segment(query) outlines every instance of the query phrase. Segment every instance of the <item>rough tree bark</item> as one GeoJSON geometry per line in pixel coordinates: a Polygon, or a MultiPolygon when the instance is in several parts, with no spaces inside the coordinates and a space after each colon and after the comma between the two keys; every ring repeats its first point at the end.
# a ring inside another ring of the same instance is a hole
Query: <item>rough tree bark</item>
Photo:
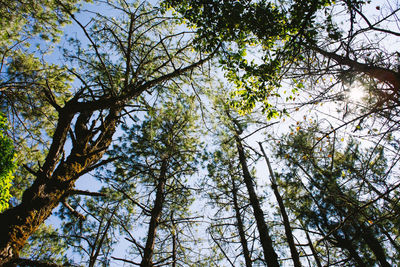
{"type": "MultiPolygon", "coordinates": [[[[85,170],[100,160],[105,151],[112,141],[112,137],[115,131],[120,112],[122,108],[111,109],[103,124],[104,130],[96,139],[93,144],[89,143],[92,139],[95,133],[82,128],[77,124],[74,131],[80,131],[80,137],[72,149],[71,153],[65,161],[61,160],[57,167],[56,166],[58,161],[70,127],[73,115],[61,112],[59,121],[54,136],[54,140],[44,165],[37,173],[37,178],[29,189],[24,192],[21,204],[0,214],[0,220],[3,226],[0,229],[0,265],[4,265],[10,260],[18,257],[19,252],[29,237],[39,226],[45,219],[49,217],[53,209],[67,196],[74,187],[74,183],[85,170]]],[[[77,121],[82,120],[87,120],[92,113],[85,112],[79,115],[77,121]]]]}

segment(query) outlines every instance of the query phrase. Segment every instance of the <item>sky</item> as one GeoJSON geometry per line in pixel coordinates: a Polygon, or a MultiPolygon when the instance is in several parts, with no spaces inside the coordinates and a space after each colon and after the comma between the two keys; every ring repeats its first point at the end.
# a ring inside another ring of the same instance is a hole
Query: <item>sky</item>
{"type": "MultiPolygon", "coordinates": [[[[337,105],[332,104],[325,104],[311,112],[305,108],[300,108],[299,112],[289,117],[280,118],[279,126],[272,127],[270,131],[272,135],[290,134],[290,126],[297,125],[297,122],[301,122],[305,120],[315,119],[322,120],[336,114],[337,105]]],[[[260,193],[264,193],[269,183],[269,175],[264,160],[259,160],[256,165],[258,181],[260,185],[258,189],[260,193]]],[[[76,184],[76,188],[95,191],[101,187],[101,184],[88,174],[79,179],[76,184]]],[[[83,44],[87,44],[87,40],[81,30],[73,23],[65,28],[66,35],[78,37],[83,44]]],[[[360,96],[363,92],[358,84],[355,83],[349,87],[349,97],[351,101],[360,101],[360,96]]],[[[265,135],[262,130],[247,140],[248,144],[259,152],[257,141],[265,139],[265,135]]],[[[123,242],[113,255],[122,256],[128,244],[125,240],[123,242]]],[[[52,215],[46,222],[57,227],[60,223],[59,219],[52,215]]],[[[56,50],[50,57],[50,61],[57,62],[62,55],[56,50]]],[[[91,19],[86,15],[79,15],[78,13],[77,18],[84,24],[88,23],[91,19]]],[[[378,12],[377,6],[378,8],[380,2],[373,2],[373,4],[369,5],[370,12],[378,12]]],[[[271,164],[278,170],[282,166],[271,157],[271,164]]],[[[102,9],[101,11],[111,15],[113,15],[112,11],[99,7],[95,9],[102,9]]],[[[266,143],[264,146],[271,156],[271,152],[266,143]]],[[[63,38],[60,44],[62,45],[66,43],[65,38],[63,38]]],[[[270,211],[267,206],[269,204],[265,204],[265,211],[270,211]]],[[[390,4],[390,1],[380,1],[383,3],[390,4]]],[[[398,49],[398,47],[393,45],[394,46],[388,46],[394,49],[398,49]]],[[[122,132],[117,132],[116,137],[118,137],[122,132]]],[[[94,8],[89,3],[88,8],[94,8]]],[[[70,144],[67,144],[67,151],[70,146],[70,144]]],[[[250,56],[257,58],[254,54],[250,56]]],[[[268,195],[272,195],[271,190],[268,195]]],[[[222,80],[223,80],[223,77],[218,77],[222,80]]],[[[336,123],[340,123],[339,119],[336,123]]],[[[123,267],[123,264],[118,265],[123,267]]],[[[118,266],[117,264],[113,265],[114,266],[118,266]]]]}

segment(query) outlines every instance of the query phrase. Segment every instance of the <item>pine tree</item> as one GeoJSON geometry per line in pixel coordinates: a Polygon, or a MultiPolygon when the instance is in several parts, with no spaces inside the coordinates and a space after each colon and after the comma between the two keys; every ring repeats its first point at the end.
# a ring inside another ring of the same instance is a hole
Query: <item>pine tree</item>
{"type": "MultiPolygon", "coordinates": [[[[384,266],[389,266],[393,263],[389,251],[390,243],[386,241],[378,225],[372,222],[376,220],[384,220],[389,223],[393,220],[382,217],[386,212],[383,203],[378,204],[374,203],[386,194],[385,192],[375,193],[370,191],[372,186],[377,186],[376,182],[385,177],[386,161],[382,148],[363,151],[355,141],[351,141],[342,148],[340,142],[335,135],[323,143],[317,143],[317,128],[311,128],[300,130],[294,135],[289,135],[284,143],[279,146],[278,154],[286,163],[289,169],[281,177],[287,196],[286,203],[295,214],[300,218],[303,225],[308,225],[308,232],[312,228],[315,233],[319,233],[319,238],[328,242],[331,247],[339,249],[343,254],[337,253],[332,260],[351,265],[363,266],[377,264],[384,266]]],[[[395,202],[389,201],[387,205],[393,206],[395,202]]],[[[327,250],[322,254],[330,255],[327,250]]]]}

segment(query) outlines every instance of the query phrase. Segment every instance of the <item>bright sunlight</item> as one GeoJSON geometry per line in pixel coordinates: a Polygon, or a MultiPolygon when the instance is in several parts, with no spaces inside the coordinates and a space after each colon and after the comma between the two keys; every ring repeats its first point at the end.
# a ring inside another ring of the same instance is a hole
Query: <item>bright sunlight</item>
{"type": "Polygon", "coordinates": [[[361,83],[357,82],[354,82],[349,88],[349,89],[347,92],[347,96],[349,101],[354,103],[361,102],[364,97],[365,97],[366,93],[364,88],[361,83]]]}

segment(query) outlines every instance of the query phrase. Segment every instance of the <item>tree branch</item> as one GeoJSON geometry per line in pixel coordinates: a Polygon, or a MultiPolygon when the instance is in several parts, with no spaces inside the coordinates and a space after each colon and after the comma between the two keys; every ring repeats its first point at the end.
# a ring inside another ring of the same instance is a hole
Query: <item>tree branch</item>
{"type": "Polygon", "coordinates": [[[73,208],[64,200],[63,202],[62,200],[62,203],[73,215],[77,217],[81,220],[85,220],[86,219],[84,215],[80,213],[73,208]]]}
{"type": "Polygon", "coordinates": [[[360,63],[347,57],[342,56],[335,53],[326,51],[318,47],[314,47],[310,48],[324,56],[334,60],[341,65],[345,65],[351,68],[355,71],[364,73],[378,80],[383,83],[390,85],[396,93],[399,91],[400,85],[400,77],[399,73],[389,69],[380,67],[370,64],[360,63]]]}
{"type": "Polygon", "coordinates": [[[107,195],[104,193],[98,192],[94,192],[82,190],[77,190],[73,189],[75,190],[70,190],[68,194],[71,195],[78,195],[91,196],[100,197],[104,197],[107,195]]]}

